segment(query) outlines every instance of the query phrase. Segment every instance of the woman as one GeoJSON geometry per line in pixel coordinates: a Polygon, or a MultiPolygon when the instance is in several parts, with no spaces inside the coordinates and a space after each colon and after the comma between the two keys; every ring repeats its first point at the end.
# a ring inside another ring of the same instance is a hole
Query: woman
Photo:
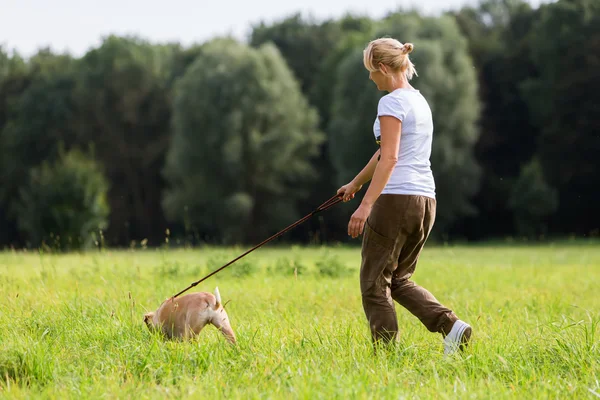
{"type": "Polygon", "coordinates": [[[410,43],[403,44],[392,38],[382,38],[370,42],[364,51],[364,64],[377,88],[388,93],[380,99],[374,124],[374,136],[379,148],[361,172],[350,182],[337,190],[346,202],[352,199],[365,183],[372,181],[360,205],[351,217],[347,232],[353,239],[363,233],[360,283],[364,310],[370,326],[373,341],[387,343],[397,340],[398,325],[393,300],[405,307],[423,323],[429,331],[441,333],[444,338],[444,354],[450,354],[467,344],[471,335],[471,327],[460,319],[449,309],[440,304],[432,294],[409,279],[414,272],[420,252],[433,226],[436,210],[435,184],[430,166],[433,126],[431,111],[425,98],[408,83],[417,72],[409,58],[414,46],[410,43]]]}

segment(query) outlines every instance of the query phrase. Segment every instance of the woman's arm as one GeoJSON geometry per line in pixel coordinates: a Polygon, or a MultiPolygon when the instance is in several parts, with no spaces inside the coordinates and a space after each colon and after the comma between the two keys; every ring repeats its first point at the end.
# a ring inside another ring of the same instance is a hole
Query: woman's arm
{"type": "Polygon", "coordinates": [[[380,116],[381,143],[380,146],[381,157],[378,163],[376,164],[371,183],[361,203],[371,208],[387,184],[397,163],[401,132],[401,122],[397,118],[389,116],[380,116]]]}
{"type": "Polygon", "coordinates": [[[400,143],[401,131],[401,121],[395,117],[387,116],[380,116],[380,121],[381,141],[380,148],[381,156],[379,162],[375,163],[375,168],[370,185],[359,207],[351,217],[348,227],[348,234],[354,238],[362,234],[365,223],[375,202],[382,192],[388,181],[398,160],[398,152],[400,143]]]}
{"type": "Polygon", "coordinates": [[[337,192],[338,195],[343,194],[343,201],[346,202],[354,198],[355,193],[359,191],[365,183],[372,179],[376,166],[380,152],[379,148],[367,164],[353,180],[347,184],[341,187],[337,192]]]}
{"type": "Polygon", "coordinates": [[[379,148],[366,165],[353,180],[353,183],[358,186],[362,186],[368,182],[372,179],[378,162],[378,158],[380,154],[381,150],[379,148]]]}

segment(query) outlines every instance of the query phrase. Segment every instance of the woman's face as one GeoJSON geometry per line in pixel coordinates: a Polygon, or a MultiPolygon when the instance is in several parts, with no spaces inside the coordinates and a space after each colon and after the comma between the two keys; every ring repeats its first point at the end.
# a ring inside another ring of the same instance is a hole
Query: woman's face
{"type": "Polygon", "coordinates": [[[373,81],[376,85],[379,91],[380,90],[386,90],[387,84],[387,78],[381,70],[376,70],[378,71],[370,72],[369,77],[369,79],[373,81]]]}

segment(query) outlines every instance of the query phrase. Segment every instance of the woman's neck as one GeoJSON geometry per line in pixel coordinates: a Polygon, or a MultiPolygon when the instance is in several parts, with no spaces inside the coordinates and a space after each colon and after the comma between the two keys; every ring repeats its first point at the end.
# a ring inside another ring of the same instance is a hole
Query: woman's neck
{"type": "Polygon", "coordinates": [[[414,89],[408,82],[404,74],[398,74],[392,78],[390,83],[389,92],[392,92],[398,89],[406,88],[407,89],[414,89]]]}

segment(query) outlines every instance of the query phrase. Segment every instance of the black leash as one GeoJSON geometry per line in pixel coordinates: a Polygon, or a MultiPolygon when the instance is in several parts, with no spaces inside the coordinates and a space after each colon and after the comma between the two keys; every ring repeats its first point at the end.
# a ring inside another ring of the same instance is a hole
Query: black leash
{"type": "Polygon", "coordinates": [[[280,236],[309,219],[316,214],[328,209],[342,201],[342,195],[335,195],[306,216],[257,245],[236,258],[211,273],[203,278],[193,283],[189,286],[172,297],[173,299],[179,296],[188,290],[196,286],[200,283],[222,270],[253,251],[276,238],[280,236]]]}

